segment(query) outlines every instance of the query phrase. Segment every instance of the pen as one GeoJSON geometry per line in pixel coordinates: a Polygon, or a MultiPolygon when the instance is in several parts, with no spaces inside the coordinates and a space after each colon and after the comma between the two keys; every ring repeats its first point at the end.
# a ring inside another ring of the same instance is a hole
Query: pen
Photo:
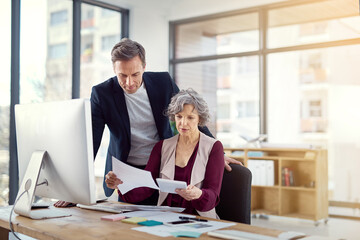
{"type": "Polygon", "coordinates": [[[179,219],[184,220],[191,220],[203,222],[207,222],[209,220],[204,219],[194,218],[189,217],[179,216],[179,219]]]}

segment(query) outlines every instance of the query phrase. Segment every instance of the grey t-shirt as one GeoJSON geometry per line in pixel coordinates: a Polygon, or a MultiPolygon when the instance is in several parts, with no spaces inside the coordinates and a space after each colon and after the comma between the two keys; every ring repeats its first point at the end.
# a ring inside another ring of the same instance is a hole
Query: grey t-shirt
{"type": "Polygon", "coordinates": [[[124,93],[130,122],[131,142],[131,147],[127,162],[133,165],[142,166],[146,165],[148,161],[151,151],[154,145],[160,140],[158,134],[153,114],[145,87],[144,82],[139,89],[134,93],[130,94],[124,93]]]}

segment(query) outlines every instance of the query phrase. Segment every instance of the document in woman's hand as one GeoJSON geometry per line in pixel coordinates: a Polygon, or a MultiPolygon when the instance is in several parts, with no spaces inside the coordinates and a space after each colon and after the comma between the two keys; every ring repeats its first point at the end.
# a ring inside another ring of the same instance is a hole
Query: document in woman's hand
{"type": "Polygon", "coordinates": [[[157,178],[156,180],[159,186],[161,192],[165,192],[172,193],[176,194],[175,189],[185,189],[187,186],[186,182],[182,181],[173,180],[157,178]]]}

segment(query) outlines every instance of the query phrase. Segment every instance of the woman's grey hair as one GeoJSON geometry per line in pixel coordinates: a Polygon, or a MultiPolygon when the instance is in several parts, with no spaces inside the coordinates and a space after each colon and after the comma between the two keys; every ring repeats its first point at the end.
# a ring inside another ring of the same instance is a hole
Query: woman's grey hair
{"type": "Polygon", "coordinates": [[[117,60],[123,61],[127,61],[137,56],[139,56],[142,62],[143,67],[145,67],[146,63],[145,54],[145,50],[143,46],[137,42],[124,37],[121,41],[114,46],[111,52],[111,59],[114,64],[117,60]]]}
{"type": "Polygon", "coordinates": [[[210,117],[209,110],[208,106],[206,102],[197,92],[190,88],[186,90],[181,90],[179,93],[172,97],[171,101],[166,111],[166,115],[168,116],[171,121],[175,121],[175,115],[183,110],[185,104],[190,104],[194,106],[194,109],[196,109],[199,115],[199,126],[205,126],[205,124],[209,121],[210,117]]]}

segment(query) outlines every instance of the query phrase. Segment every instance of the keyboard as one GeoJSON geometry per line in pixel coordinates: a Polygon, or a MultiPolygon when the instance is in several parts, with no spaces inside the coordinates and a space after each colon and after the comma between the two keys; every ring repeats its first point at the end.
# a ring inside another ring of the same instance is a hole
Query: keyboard
{"type": "Polygon", "coordinates": [[[36,203],[32,203],[32,209],[47,208],[48,208],[54,203],[50,202],[34,202],[36,203]]]}
{"type": "Polygon", "coordinates": [[[123,213],[123,206],[119,204],[103,204],[99,203],[101,204],[89,205],[77,204],[77,208],[78,207],[85,209],[98,211],[114,213],[123,213]]]}
{"type": "Polygon", "coordinates": [[[180,212],[184,211],[184,208],[177,207],[161,206],[141,205],[126,205],[117,203],[105,202],[104,203],[100,203],[93,205],[89,205],[77,204],[77,208],[78,207],[91,210],[107,212],[116,213],[121,213],[129,211],[140,211],[138,210],[147,211],[163,211],[180,212]]]}

